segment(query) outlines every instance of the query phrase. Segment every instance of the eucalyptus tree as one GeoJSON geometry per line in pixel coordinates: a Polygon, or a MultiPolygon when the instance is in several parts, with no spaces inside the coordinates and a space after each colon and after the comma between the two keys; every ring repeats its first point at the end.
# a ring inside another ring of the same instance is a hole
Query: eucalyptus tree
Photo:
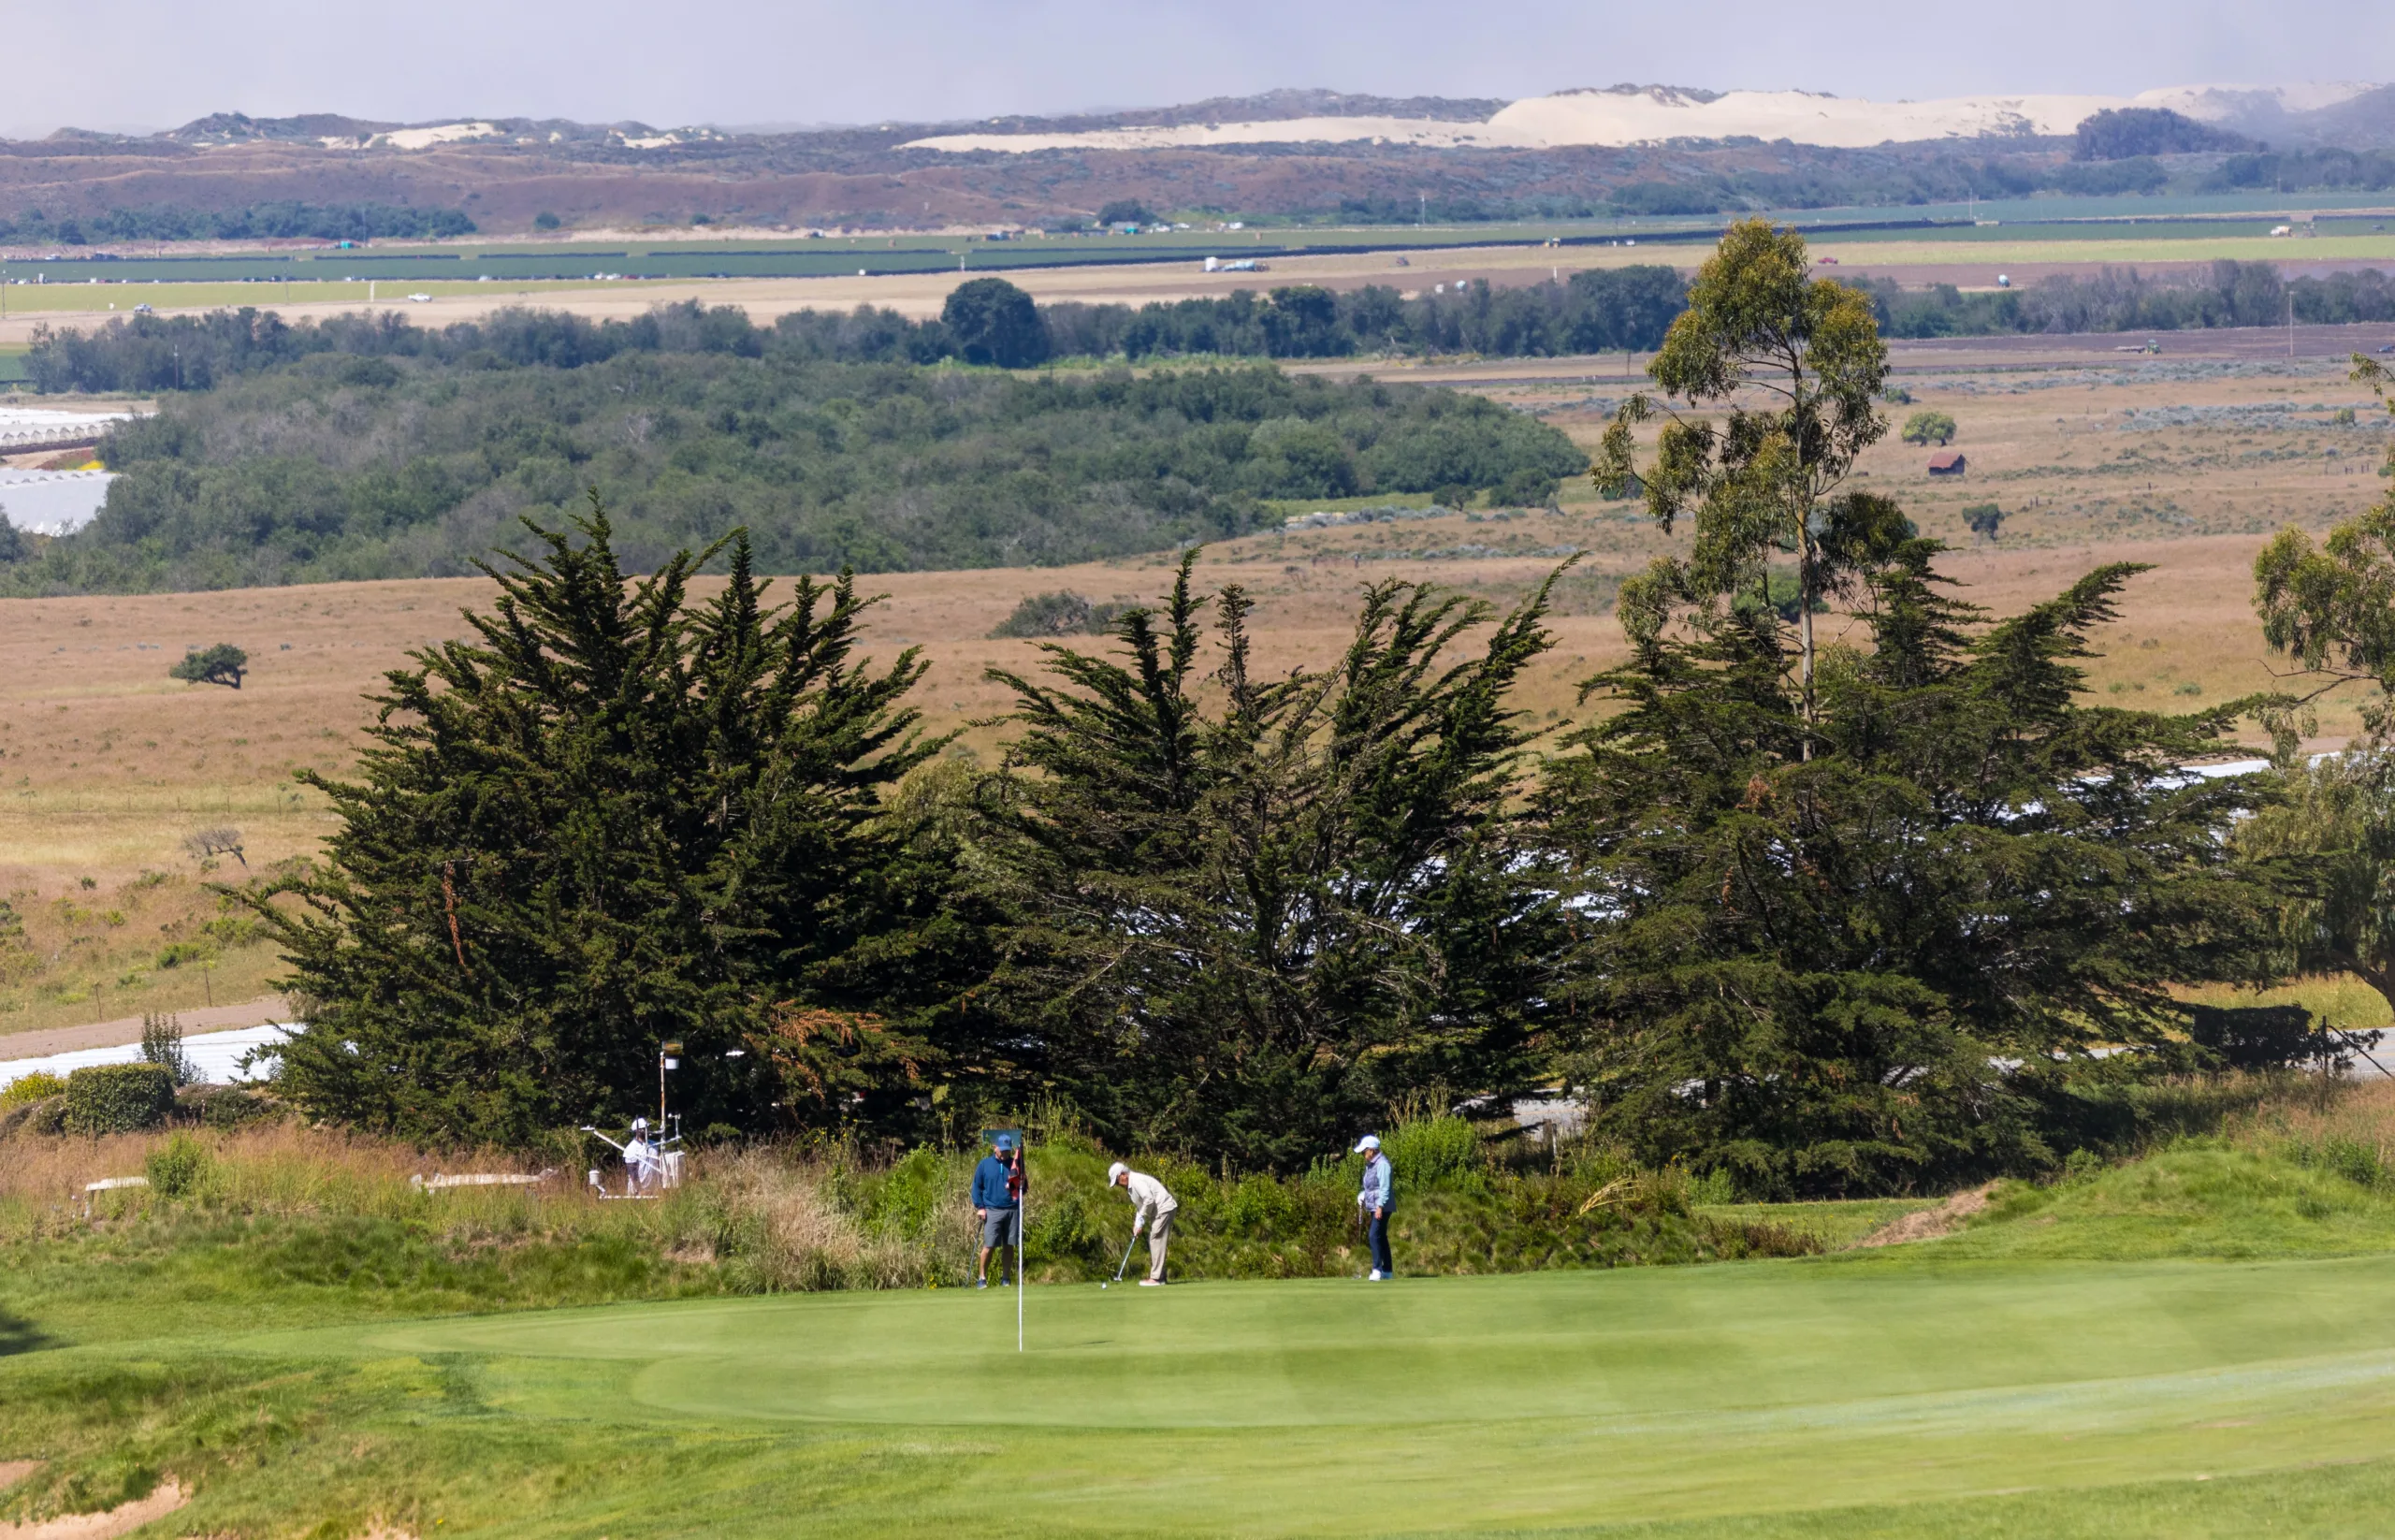
{"type": "MultiPolygon", "coordinates": [[[[2335,527],[2321,544],[2292,526],[2280,532],[2256,559],[2256,603],[2269,646],[2290,661],[2289,690],[2248,703],[2273,731],[2289,784],[2288,798],[2240,832],[2240,847],[2272,868],[2290,892],[2278,915],[2283,965],[2289,972],[2340,970],[2353,972],[2395,1005],[2395,490],[2335,527]],[[2341,754],[2310,763],[2299,750],[2321,699],[2341,690],[2355,698],[2363,731],[2341,754]]],[[[2376,360],[2356,354],[2352,378],[2370,385],[2388,408],[2388,373],[2376,360]]]]}
{"type": "Polygon", "coordinates": [[[1592,473],[1611,495],[1643,484],[1647,507],[1668,531],[1683,516],[1695,521],[1694,548],[1686,559],[1662,559],[1621,592],[1621,614],[1634,642],[1652,635],[1676,603],[1721,603],[1745,591],[1770,609],[1768,561],[1777,554],[1793,556],[1797,588],[1793,624],[1801,719],[1814,721],[1818,653],[1814,614],[1827,597],[1846,588],[1864,551],[1885,548],[1898,527],[1884,501],[1842,491],[1859,456],[1887,431],[1874,403],[1887,374],[1887,356],[1867,295],[1813,274],[1803,237],[1758,219],[1734,225],[1700,271],[1648,370],[1663,399],[1638,392],[1622,404],[1607,429],[1592,473]],[[1652,460],[1639,464],[1635,430],[1659,417],[1664,419],[1652,460]]]}

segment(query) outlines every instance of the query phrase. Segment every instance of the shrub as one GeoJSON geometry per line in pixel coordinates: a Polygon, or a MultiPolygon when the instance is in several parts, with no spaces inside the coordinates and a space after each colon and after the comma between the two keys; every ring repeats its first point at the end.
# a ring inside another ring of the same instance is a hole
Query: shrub
{"type": "Polygon", "coordinates": [[[1037,638],[1104,633],[1117,612],[1115,605],[1096,603],[1086,597],[1067,589],[1026,596],[990,634],[996,638],[1037,638]]]}
{"type": "Polygon", "coordinates": [[[65,1126],[71,1132],[91,1135],[140,1131],[162,1126],[172,1105],[175,1082],[173,1071],[163,1065],[140,1064],[91,1066],[76,1069],[68,1076],[65,1097],[65,1126]]]}
{"type": "Polygon", "coordinates": [[[65,1132],[65,1097],[62,1093],[9,1107],[0,1106],[0,1140],[5,1140],[20,1132],[55,1137],[65,1132]]]}
{"type": "Polygon", "coordinates": [[[282,1115],[283,1105],[270,1096],[251,1089],[220,1085],[196,1085],[177,1092],[174,1111],[179,1121],[197,1123],[211,1128],[231,1129],[270,1121],[282,1115]]]}
{"type": "Polygon", "coordinates": [[[1470,1121],[1453,1115],[1399,1124],[1384,1140],[1384,1154],[1395,1169],[1400,1184],[1420,1190],[1480,1170],[1483,1163],[1479,1132],[1470,1121]]]}
{"type": "Polygon", "coordinates": [[[139,1047],[140,1058],[143,1063],[167,1068],[175,1085],[190,1084],[197,1078],[183,1048],[183,1037],[178,1017],[145,1012],[139,1047]]]}
{"type": "Polygon", "coordinates": [[[1993,541],[1996,540],[2005,515],[1997,503],[1989,502],[1967,506],[1960,511],[1967,527],[1976,534],[1993,541]]]}
{"type": "Polygon", "coordinates": [[[66,1090],[66,1080],[51,1072],[36,1070],[22,1076],[0,1089],[0,1108],[11,1108],[62,1094],[66,1090]]]}
{"type": "Polygon", "coordinates": [[[1490,501],[1498,506],[1542,507],[1553,505],[1560,491],[1560,483],[1557,478],[1533,469],[1524,469],[1509,474],[1494,491],[1490,501]]]}
{"type": "Polygon", "coordinates": [[[215,827],[193,831],[183,841],[185,850],[196,860],[205,862],[222,853],[233,853],[241,865],[246,866],[243,837],[240,830],[228,827],[215,827]]]}
{"type": "Polygon", "coordinates": [[[144,1172],[153,1192],[166,1199],[181,1199],[193,1195],[200,1188],[213,1161],[208,1149],[186,1134],[178,1133],[145,1156],[144,1172]]]}

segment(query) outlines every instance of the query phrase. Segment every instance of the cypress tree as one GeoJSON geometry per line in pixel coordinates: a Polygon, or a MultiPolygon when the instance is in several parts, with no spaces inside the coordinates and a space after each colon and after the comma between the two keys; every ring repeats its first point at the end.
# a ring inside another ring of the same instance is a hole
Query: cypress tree
{"type": "Polygon", "coordinates": [[[1207,602],[1194,588],[1191,554],[1161,606],[1118,617],[1110,657],[1047,645],[1047,680],[992,671],[1016,693],[1021,734],[993,793],[987,867],[1013,923],[994,987],[1001,1009],[1040,1050],[1043,1071],[1112,1138],[1172,1143],[1247,1168],[1301,1168],[1409,1094],[1506,1092],[1535,1077],[1545,1044],[1535,970],[1555,935],[1554,887],[1518,835],[1515,809],[1528,733],[1505,698],[1523,668],[1548,647],[1545,588],[1509,616],[1418,584],[1385,583],[1367,589],[1352,642],[1334,669],[1263,676],[1252,659],[1246,595],[1234,586],[1207,602]]]}
{"type": "Polygon", "coordinates": [[[321,866],[290,881],[298,908],[267,908],[293,968],[287,986],[310,1003],[308,1028],[284,1050],[284,1085],[313,1112],[419,1137],[511,1141],[581,1120],[621,1120],[655,1104],[660,1045],[685,1044],[675,1094],[692,1122],[764,1126],[777,1101],[806,1121],[899,1113],[945,1020],[937,967],[893,993],[885,989],[891,937],[924,902],[893,869],[922,870],[886,793],[937,749],[902,702],[925,667],[911,649],[880,672],[855,659],[863,600],[847,574],[827,585],[803,577],[778,610],[751,573],[746,533],[628,583],[611,548],[608,517],[596,498],[572,531],[530,526],[542,553],[485,567],[501,590],[490,613],[467,613],[472,636],[426,649],[390,675],[354,781],[302,772],[341,818],[321,866]],[[728,545],[731,577],[712,602],[693,603],[691,577],[728,545]]]}

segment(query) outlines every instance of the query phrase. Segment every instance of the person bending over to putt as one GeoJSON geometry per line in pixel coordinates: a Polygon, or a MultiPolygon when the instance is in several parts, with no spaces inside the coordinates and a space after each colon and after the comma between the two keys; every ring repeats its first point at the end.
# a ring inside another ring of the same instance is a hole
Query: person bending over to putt
{"type": "Polygon", "coordinates": [[[1125,1163],[1117,1162],[1109,1167],[1110,1184],[1125,1188],[1135,1206],[1134,1238],[1144,1227],[1148,1232],[1151,1259],[1150,1275],[1141,1281],[1141,1286],[1162,1286],[1165,1283],[1167,1248],[1178,1202],[1157,1178],[1131,1170],[1125,1163]]]}
{"type": "MultiPolygon", "coordinates": [[[[987,1271],[994,1250],[1012,1246],[1017,1269],[1021,1267],[1022,1228],[1020,1206],[1024,1185],[1024,1175],[1020,1154],[1009,1136],[1000,1135],[994,1140],[992,1154],[979,1162],[974,1174],[971,1196],[976,1213],[983,1228],[976,1287],[988,1287],[987,1271]]],[[[1000,1271],[1000,1286],[1007,1286],[1009,1281],[1003,1260],[1000,1271]]]]}
{"type": "Polygon", "coordinates": [[[1366,1135],[1354,1149],[1367,1156],[1357,1200],[1360,1220],[1366,1225],[1372,1265],[1369,1276],[1372,1281],[1385,1281],[1394,1274],[1387,1237],[1387,1227],[1394,1198],[1393,1168],[1383,1153],[1377,1136],[1366,1135]]]}

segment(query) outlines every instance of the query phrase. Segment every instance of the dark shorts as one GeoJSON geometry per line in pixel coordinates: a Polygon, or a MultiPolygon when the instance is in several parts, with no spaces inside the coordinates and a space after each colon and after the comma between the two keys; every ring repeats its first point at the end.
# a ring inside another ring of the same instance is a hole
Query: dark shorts
{"type": "Polygon", "coordinates": [[[1021,1216],[1019,1208],[991,1208],[984,1212],[982,1246],[986,1249],[1005,1245],[1019,1246],[1021,1240],[1021,1216]]]}

